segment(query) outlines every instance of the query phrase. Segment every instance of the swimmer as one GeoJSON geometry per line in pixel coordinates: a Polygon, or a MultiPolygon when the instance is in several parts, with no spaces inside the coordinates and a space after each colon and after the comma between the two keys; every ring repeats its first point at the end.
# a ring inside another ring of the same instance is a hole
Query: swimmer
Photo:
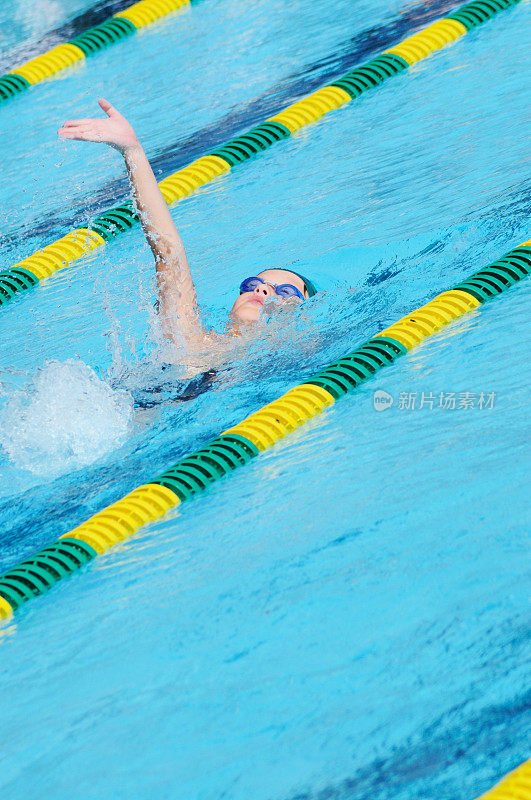
{"type": "Polygon", "coordinates": [[[80,119],[68,121],[58,130],[59,136],[65,139],[104,143],[118,150],[123,156],[144,233],[155,258],[158,289],[158,308],[164,335],[177,344],[184,339],[188,350],[204,352],[240,335],[245,328],[259,320],[265,306],[272,301],[280,304],[299,303],[315,294],[316,290],[311,281],[295,272],[282,269],[267,269],[254,276],[246,278],[241,282],[239,294],[232,307],[226,332],[221,334],[206,330],[201,321],[195,288],[184,246],[145,153],[130,123],[106,100],[100,98],[99,103],[107,118],[80,119]]]}

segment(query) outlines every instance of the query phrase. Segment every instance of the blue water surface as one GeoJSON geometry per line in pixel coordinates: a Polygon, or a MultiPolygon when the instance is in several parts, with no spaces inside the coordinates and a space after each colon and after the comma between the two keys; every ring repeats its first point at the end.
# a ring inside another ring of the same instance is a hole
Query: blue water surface
{"type": "MultiPolygon", "coordinates": [[[[164,798],[252,800],[472,800],[528,756],[529,706],[526,693],[528,504],[526,446],[530,285],[524,282],[444,329],[283,441],[25,607],[0,630],[0,712],[4,733],[0,759],[2,798],[164,798]],[[393,407],[377,413],[372,402],[376,389],[392,395],[393,407]]],[[[426,301],[530,237],[528,225],[529,5],[520,4],[404,73],[197,191],[171,209],[187,249],[207,321],[221,331],[241,278],[268,267],[291,266],[314,277],[322,291],[291,314],[270,317],[220,367],[216,387],[194,400],[135,413],[129,383],[137,375],[148,379],[159,355],[152,256],[138,227],[6,305],[0,316],[0,569],[5,570],[426,301]]],[[[2,255],[5,268],[128,195],[121,160],[113,150],[56,141],[55,130],[65,117],[92,114],[102,93],[132,118],[161,177],[252,125],[405,35],[446,12],[448,6],[432,4],[204,0],[3,105],[2,255]]]]}
{"type": "MultiPolygon", "coordinates": [[[[100,0],[96,4],[91,0],[4,0],[0,7],[0,68],[2,72],[16,68],[35,56],[47,51],[53,46],[69,39],[69,35],[61,36],[61,32],[67,33],[67,27],[73,20],[86,14],[93,7],[104,6],[107,0],[100,0]]],[[[109,5],[114,1],[110,0],[109,5]]]]}

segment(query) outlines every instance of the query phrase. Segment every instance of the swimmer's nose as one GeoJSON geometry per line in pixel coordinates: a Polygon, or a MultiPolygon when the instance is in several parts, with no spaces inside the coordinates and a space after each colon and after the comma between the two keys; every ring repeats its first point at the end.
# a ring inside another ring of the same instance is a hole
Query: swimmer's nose
{"type": "Polygon", "coordinates": [[[271,287],[267,284],[260,284],[254,289],[254,293],[260,296],[266,298],[272,296],[274,293],[273,287],[271,287]]]}

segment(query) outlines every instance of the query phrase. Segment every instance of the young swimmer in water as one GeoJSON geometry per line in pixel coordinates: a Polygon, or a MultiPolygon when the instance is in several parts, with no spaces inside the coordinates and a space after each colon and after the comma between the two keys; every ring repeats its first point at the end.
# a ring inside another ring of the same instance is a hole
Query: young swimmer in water
{"type": "Polygon", "coordinates": [[[279,303],[299,303],[316,293],[311,281],[292,271],[281,269],[268,269],[242,281],[239,294],[230,312],[228,329],[223,335],[205,330],[201,322],[195,289],[184,247],[145,153],[130,123],[106,100],[100,99],[98,103],[108,118],[81,119],[68,121],[58,130],[59,136],[65,139],[105,143],[120,151],[124,158],[144,233],[155,258],[159,299],[158,307],[164,335],[176,343],[184,339],[188,351],[204,352],[240,335],[244,326],[257,321],[263,312],[264,304],[273,299],[279,303]]]}

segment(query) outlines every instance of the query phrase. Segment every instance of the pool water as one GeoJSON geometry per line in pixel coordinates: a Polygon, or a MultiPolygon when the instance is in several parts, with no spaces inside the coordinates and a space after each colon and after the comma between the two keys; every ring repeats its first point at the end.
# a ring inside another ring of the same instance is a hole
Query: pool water
{"type": "MultiPolygon", "coordinates": [[[[528,756],[529,705],[526,701],[528,497],[526,447],[530,284],[523,282],[437,334],[276,446],[31,603],[0,629],[0,712],[4,733],[0,757],[2,798],[182,798],[188,800],[362,800],[472,800],[528,756]],[[382,413],[373,408],[376,389],[390,393],[394,404],[382,413]]],[[[131,386],[149,379],[163,358],[154,312],[153,260],[139,227],[17,298],[0,314],[0,569],[8,568],[445,289],[529,238],[529,189],[529,4],[521,3],[390,81],[197,191],[173,207],[208,323],[221,331],[241,278],[265,268],[289,266],[316,279],[320,293],[294,312],[264,319],[254,343],[239,347],[222,366],[214,388],[193,400],[135,412],[131,386]]],[[[128,196],[122,163],[114,150],[57,141],[55,130],[65,119],[93,115],[102,94],[131,118],[161,178],[448,12],[452,5],[441,3],[203,0],[2,105],[3,177],[0,187],[3,269],[128,196]]],[[[40,27],[17,28],[14,21],[31,3],[12,3],[7,52],[40,27]]],[[[57,4],[53,27],[88,9],[89,3],[57,4]]]]}

